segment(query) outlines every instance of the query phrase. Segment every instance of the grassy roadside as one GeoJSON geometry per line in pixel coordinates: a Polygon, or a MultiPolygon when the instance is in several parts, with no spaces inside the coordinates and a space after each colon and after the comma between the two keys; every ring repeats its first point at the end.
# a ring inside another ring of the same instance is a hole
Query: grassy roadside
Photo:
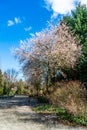
{"type": "Polygon", "coordinates": [[[52,113],[56,114],[58,121],[66,122],[74,124],[75,122],[75,124],[87,126],[87,119],[85,117],[79,116],[75,116],[71,114],[70,114],[63,108],[58,107],[53,105],[42,105],[40,106],[34,107],[33,110],[38,113],[46,113],[44,114],[48,113],[51,114],[52,113]]]}

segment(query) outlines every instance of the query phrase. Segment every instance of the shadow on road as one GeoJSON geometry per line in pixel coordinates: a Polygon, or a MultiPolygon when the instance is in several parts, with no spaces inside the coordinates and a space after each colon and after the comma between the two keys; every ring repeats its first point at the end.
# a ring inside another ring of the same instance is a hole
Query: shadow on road
{"type": "MultiPolygon", "coordinates": [[[[18,122],[19,122],[23,124],[24,122],[25,126],[27,123],[27,126],[30,124],[34,125],[33,124],[37,126],[38,124],[38,126],[43,125],[41,126],[46,126],[46,128],[52,127],[56,128],[56,125],[59,129],[59,125],[62,129],[63,126],[66,127],[63,125],[61,125],[60,122],[58,122],[56,115],[54,113],[48,114],[50,113],[38,113],[38,114],[33,111],[32,112],[32,107],[34,106],[41,105],[38,102],[37,98],[33,98],[28,96],[22,95],[16,95],[14,96],[4,96],[0,97],[0,107],[2,118],[3,118],[7,121],[9,120],[11,122],[13,121],[14,123],[14,118],[18,124],[18,122]]],[[[75,128],[75,127],[76,126],[72,127],[75,128]]],[[[69,129],[69,126],[68,127],[69,129]]]]}
{"type": "Polygon", "coordinates": [[[5,109],[17,106],[33,106],[37,104],[37,99],[33,98],[29,98],[28,96],[22,95],[17,95],[13,96],[0,96],[0,109],[3,109],[1,108],[5,109]]]}
{"type": "MultiPolygon", "coordinates": [[[[54,123],[54,125],[57,120],[55,114],[54,116],[54,112],[53,114],[46,113],[40,114],[40,113],[38,114],[34,112],[31,110],[33,106],[35,106],[39,105],[37,98],[34,98],[23,95],[16,95],[14,96],[4,96],[0,97],[0,109],[6,109],[18,107],[19,110],[15,111],[14,114],[19,118],[17,119],[21,122],[31,122],[39,124],[43,124],[44,123],[48,125],[48,122],[54,123]],[[29,107],[30,109],[30,111],[28,111],[27,112],[26,107],[29,107]],[[21,110],[21,108],[24,109],[26,110],[21,110]]],[[[6,115],[6,111],[4,114],[6,115]]]]}

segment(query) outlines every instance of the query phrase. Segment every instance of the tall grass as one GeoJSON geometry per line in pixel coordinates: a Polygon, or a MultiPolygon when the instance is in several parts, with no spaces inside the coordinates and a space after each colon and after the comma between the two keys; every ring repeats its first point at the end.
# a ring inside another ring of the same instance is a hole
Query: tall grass
{"type": "Polygon", "coordinates": [[[56,90],[49,95],[48,96],[50,100],[51,98],[52,103],[58,106],[60,106],[66,109],[70,114],[84,116],[87,118],[87,98],[86,100],[87,93],[86,89],[83,89],[81,83],[82,82],[76,81],[71,81],[67,82],[63,81],[64,82],[60,82],[56,83],[56,90]]]}

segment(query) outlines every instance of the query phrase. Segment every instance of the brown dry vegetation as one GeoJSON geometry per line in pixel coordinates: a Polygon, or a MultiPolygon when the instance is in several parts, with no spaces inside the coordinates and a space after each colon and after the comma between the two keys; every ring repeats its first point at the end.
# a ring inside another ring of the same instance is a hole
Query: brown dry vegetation
{"type": "Polygon", "coordinates": [[[86,98],[87,94],[87,90],[84,88],[82,88],[82,86],[81,82],[77,81],[70,81],[68,82],[64,81],[60,81],[62,82],[57,82],[55,86],[56,86],[55,92],[54,90],[51,94],[50,93],[48,97],[51,99],[52,103],[58,106],[60,106],[64,108],[70,113],[76,115],[84,116],[87,117],[87,96],[86,98]]]}

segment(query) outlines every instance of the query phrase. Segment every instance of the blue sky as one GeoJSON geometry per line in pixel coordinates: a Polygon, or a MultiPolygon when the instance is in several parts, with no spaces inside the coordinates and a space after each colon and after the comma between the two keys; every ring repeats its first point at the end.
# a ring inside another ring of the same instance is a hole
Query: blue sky
{"type": "Polygon", "coordinates": [[[9,68],[14,68],[18,69],[19,67],[18,62],[16,61],[11,53],[10,49],[13,47],[18,47],[19,45],[20,40],[23,40],[30,37],[30,33],[35,33],[33,32],[39,31],[43,28],[46,27],[46,21],[50,19],[50,12],[46,10],[43,6],[43,0],[0,0],[0,66],[2,69],[4,71],[9,68]]]}
{"type": "MultiPolygon", "coordinates": [[[[75,2],[73,1],[78,1],[76,0],[65,0],[63,4],[62,5],[62,0],[61,1],[59,0],[0,0],[0,68],[4,71],[10,68],[13,68],[17,70],[21,67],[20,66],[18,62],[11,53],[10,49],[13,47],[18,47],[20,42],[20,40],[24,40],[28,38],[30,38],[31,34],[42,30],[42,29],[46,28],[47,24],[47,21],[54,20],[59,18],[59,16],[64,15],[68,13],[73,9],[75,9],[75,2]]],[[[80,2],[83,4],[87,4],[87,0],[78,0],[80,2]]]]}

